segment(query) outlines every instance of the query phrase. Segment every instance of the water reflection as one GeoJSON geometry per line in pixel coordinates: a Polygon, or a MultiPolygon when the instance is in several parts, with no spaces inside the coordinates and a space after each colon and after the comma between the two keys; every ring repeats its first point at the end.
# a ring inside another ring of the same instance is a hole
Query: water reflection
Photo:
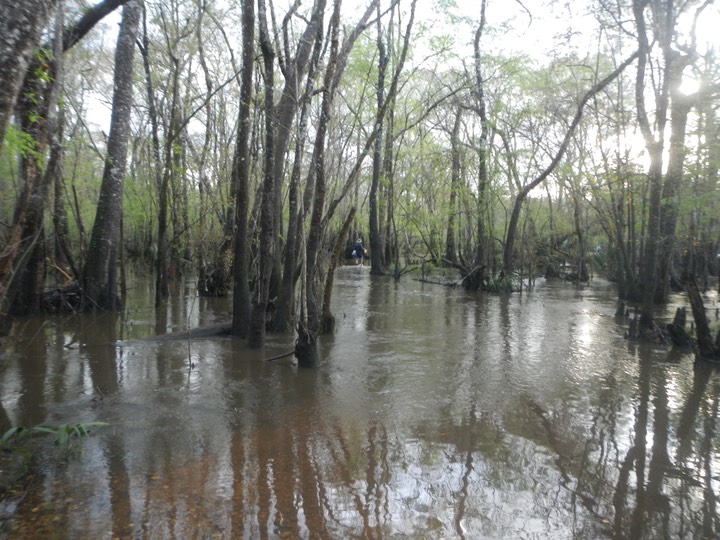
{"type": "Polygon", "coordinates": [[[29,486],[9,535],[15,538],[239,538],[355,537],[472,538],[622,538],[711,537],[717,536],[718,451],[715,433],[720,381],[714,369],[693,369],[690,353],[628,343],[614,318],[614,291],[602,282],[582,289],[546,283],[521,296],[469,295],[463,291],[409,281],[398,283],[369,276],[366,268],[339,268],[335,283],[336,332],[320,342],[325,362],[318,369],[303,370],[263,360],[292,347],[293,335],[272,335],[266,352],[254,351],[229,338],[173,342],[141,341],[156,330],[177,331],[198,324],[213,324],[228,316],[228,301],[195,299],[191,285],[179,285],[168,308],[156,312],[146,283],[140,282],[124,316],[31,320],[16,330],[0,380],[0,422],[25,425],[101,420],[111,425],[83,441],[75,458],[61,459],[48,447],[40,473],[29,486]]]}

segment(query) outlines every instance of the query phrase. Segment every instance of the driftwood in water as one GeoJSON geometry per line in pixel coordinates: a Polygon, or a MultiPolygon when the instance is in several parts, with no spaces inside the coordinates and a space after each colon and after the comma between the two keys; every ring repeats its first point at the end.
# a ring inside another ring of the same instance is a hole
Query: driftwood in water
{"type": "Polygon", "coordinates": [[[703,301],[695,282],[691,280],[686,283],[689,298],[695,322],[697,338],[697,355],[701,358],[709,360],[720,360],[720,350],[717,345],[713,340],[709,327],[703,301]]]}

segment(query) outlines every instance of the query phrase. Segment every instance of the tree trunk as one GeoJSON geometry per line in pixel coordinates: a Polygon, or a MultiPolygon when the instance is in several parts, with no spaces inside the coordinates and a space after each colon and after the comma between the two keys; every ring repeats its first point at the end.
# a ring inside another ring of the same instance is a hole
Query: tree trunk
{"type": "Polygon", "coordinates": [[[330,52],[325,73],[320,116],[317,127],[313,159],[314,192],[310,225],[306,249],[306,272],[305,276],[306,298],[306,323],[298,326],[298,338],[296,342],[296,356],[300,367],[311,367],[317,364],[318,358],[317,343],[316,338],[320,332],[321,298],[319,289],[319,270],[317,257],[321,246],[322,230],[322,218],[324,210],[326,190],[325,175],[325,142],[335,89],[333,81],[338,61],[340,10],[341,0],[335,0],[330,23],[330,52]]]}
{"type": "Polygon", "coordinates": [[[70,248],[70,239],[66,207],[65,186],[63,174],[64,166],[64,149],[63,145],[64,131],[64,116],[61,112],[58,122],[58,130],[51,143],[51,156],[48,169],[53,171],[52,180],[54,189],[52,218],[54,230],[54,254],[55,262],[62,270],[69,271],[74,280],[79,280],[80,276],[75,264],[70,248]]]}
{"type": "MultiPolygon", "coordinates": [[[[675,232],[679,210],[680,200],[680,189],[683,178],[684,161],[686,153],[685,139],[687,120],[693,101],[693,97],[681,95],[678,91],[673,99],[670,122],[671,133],[669,143],[668,164],[663,185],[663,194],[662,215],[660,221],[661,256],[659,259],[657,301],[664,304],[668,301],[673,257],[676,249],[675,242],[675,232]]],[[[671,88],[679,87],[681,81],[679,79],[671,82],[671,88]]],[[[673,71],[679,70],[682,66],[672,66],[673,71]]]]}
{"type": "Polygon", "coordinates": [[[18,95],[33,54],[39,42],[42,31],[55,5],[58,0],[25,0],[21,1],[4,0],[0,2],[0,68],[0,141],[4,140],[6,129],[12,118],[18,95]]]}
{"type": "Polygon", "coordinates": [[[573,188],[573,213],[575,232],[578,239],[577,273],[577,284],[588,281],[588,271],[586,265],[586,243],[585,230],[581,221],[581,215],[582,209],[580,203],[580,195],[579,190],[573,188]]]}
{"type": "Polygon", "coordinates": [[[338,234],[330,256],[329,265],[324,289],[322,309],[322,317],[320,333],[330,334],[334,331],[335,323],[335,319],[330,310],[332,290],[334,279],[334,274],[341,257],[347,235],[354,218],[356,211],[355,207],[352,207],[341,228],[338,234]]]}
{"type": "Polygon", "coordinates": [[[57,100],[61,79],[60,61],[62,52],[61,40],[61,21],[58,20],[54,53],[38,53],[29,68],[18,100],[17,113],[22,131],[30,137],[34,144],[33,151],[21,157],[20,172],[23,190],[15,210],[12,235],[21,230],[18,252],[23,254],[16,260],[13,278],[9,281],[6,293],[11,313],[26,315],[41,311],[43,287],[46,275],[46,248],[44,224],[45,204],[48,197],[59,152],[53,151],[47,170],[43,173],[43,158],[49,145],[51,135],[55,137],[57,130],[57,100]]]}
{"type": "MultiPolygon", "coordinates": [[[[288,227],[283,251],[281,284],[277,294],[276,310],[270,323],[272,330],[279,331],[291,330],[295,315],[295,291],[298,278],[299,256],[301,252],[300,246],[304,227],[300,196],[300,181],[305,154],[304,148],[308,133],[308,120],[315,84],[315,76],[324,40],[323,18],[326,1],[317,2],[312,17],[318,19],[312,26],[315,35],[310,36],[306,28],[305,38],[312,39],[313,47],[312,56],[308,64],[305,88],[301,101],[301,111],[295,139],[293,166],[290,176],[288,192],[288,227]]],[[[276,174],[284,174],[284,170],[278,164],[282,160],[276,160],[276,174]]],[[[279,128],[278,137],[284,149],[288,141],[282,142],[283,130],[279,128]]],[[[287,95],[297,99],[296,92],[292,94],[286,84],[287,95]]],[[[296,58],[302,59],[305,53],[300,51],[300,45],[296,58]]],[[[279,123],[284,124],[281,113],[279,123]]]]}
{"type": "Polygon", "coordinates": [[[242,6],[242,60],[241,89],[237,139],[232,173],[235,190],[235,235],[233,265],[233,307],[232,334],[237,337],[246,336],[249,330],[250,308],[250,296],[248,274],[248,240],[247,236],[248,226],[247,219],[249,204],[249,179],[250,173],[249,150],[249,140],[251,129],[250,105],[252,101],[255,46],[254,26],[255,22],[254,0],[244,0],[242,6]]]}
{"type": "Polygon", "coordinates": [[[380,178],[382,172],[384,112],[383,106],[384,102],[385,80],[386,71],[389,60],[383,39],[380,12],[380,3],[377,7],[377,20],[378,74],[376,100],[377,98],[377,110],[375,122],[376,137],[374,144],[372,177],[369,195],[369,222],[371,274],[378,275],[384,274],[384,268],[382,262],[382,251],[380,245],[380,231],[378,221],[378,194],[380,178]]]}
{"type": "Polygon", "coordinates": [[[381,194],[380,215],[382,219],[380,225],[380,247],[382,259],[382,265],[385,269],[389,261],[394,261],[393,246],[391,241],[392,227],[391,229],[394,213],[394,169],[393,154],[394,144],[395,106],[394,99],[387,113],[385,136],[385,148],[383,161],[384,165],[384,174],[385,184],[381,186],[382,192],[381,194]]]}
{"type": "Polygon", "coordinates": [[[133,0],[124,6],[115,55],[114,94],[107,154],[96,215],[84,272],[84,289],[89,309],[116,310],[117,283],[110,278],[116,274],[116,270],[120,224],[122,212],[123,180],[126,163],[127,149],[131,126],[130,119],[133,100],[133,60],[141,13],[141,5],[139,1],[133,0]]]}
{"type": "Polygon", "coordinates": [[[459,106],[456,111],[454,123],[451,138],[451,151],[452,155],[451,172],[451,178],[449,204],[445,254],[445,259],[455,264],[457,257],[455,217],[457,212],[457,196],[460,184],[460,170],[461,162],[459,133],[462,117],[462,110],[459,106]]]}
{"type": "MultiPolygon", "coordinates": [[[[275,228],[273,238],[274,247],[273,277],[271,281],[271,295],[277,296],[285,293],[279,289],[282,279],[280,272],[283,268],[282,260],[283,246],[281,241],[282,225],[282,187],[285,175],[286,157],[295,117],[300,108],[299,99],[299,92],[303,78],[317,61],[317,54],[310,55],[322,41],[323,31],[322,24],[327,0],[315,0],[311,16],[298,42],[294,57],[285,59],[285,82],[280,99],[275,110],[275,155],[273,175],[274,179],[274,197],[277,202],[274,215],[275,228]]],[[[287,24],[300,2],[294,3],[284,20],[284,24],[287,24]]],[[[289,238],[292,225],[289,223],[287,238],[289,238]]]]}
{"type": "Polygon", "coordinates": [[[657,139],[653,133],[647,112],[645,99],[647,70],[650,59],[651,50],[646,27],[644,11],[648,3],[643,0],[633,0],[633,10],[637,31],[639,50],[639,58],[635,86],[635,95],[638,123],[643,136],[650,161],[648,176],[650,184],[650,193],[647,230],[647,240],[644,247],[641,263],[642,299],[639,325],[643,329],[650,329],[653,324],[652,308],[654,304],[658,275],[657,266],[660,237],[660,220],[662,188],[662,164],[664,148],[664,129],[666,124],[667,96],[661,93],[657,105],[657,139]]]}
{"type": "Polygon", "coordinates": [[[695,321],[697,340],[697,355],[701,358],[711,360],[720,360],[720,351],[717,345],[712,338],[708,323],[704,305],[696,284],[692,280],[687,282],[687,289],[693,315],[695,321]]]}
{"type": "Polygon", "coordinates": [[[34,144],[32,151],[22,158],[21,171],[23,181],[13,218],[13,224],[0,257],[0,318],[10,311],[25,313],[39,309],[39,301],[26,298],[19,301],[17,297],[20,289],[30,287],[35,290],[43,284],[27,279],[28,262],[44,259],[37,243],[42,237],[43,206],[47,196],[47,190],[42,181],[41,160],[48,143],[48,112],[50,108],[51,94],[56,83],[48,69],[56,61],[40,54],[33,57],[42,30],[56,2],[3,2],[0,6],[0,99],[0,144],[3,140],[6,129],[12,118],[17,103],[21,128],[32,137],[34,144]],[[51,82],[46,86],[41,78],[46,74],[51,82]]]}
{"type": "Polygon", "coordinates": [[[264,345],[268,304],[273,262],[273,249],[275,205],[274,178],[275,141],[274,124],[275,120],[274,105],[274,81],[273,72],[275,55],[269,37],[265,4],[264,0],[259,0],[258,6],[259,33],[264,69],[264,100],[265,124],[263,179],[260,224],[259,250],[260,250],[258,275],[255,296],[252,303],[248,336],[248,345],[253,348],[259,348],[264,345]]]}
{"type": "MultiPolygon", "coordinates": [[[[412,34],[417,0],[411,0],[409,18],[406,26],[402,44],[402,48],[394,68],[390,84],[386,95],[384,89],[386,70],[390,60],[383,43],[380,22],[380,2],[377,3],[378,29],[379,67],[377,95],[377,110],[376,120],[372,135],[374,137],[373,176],[369,200],[370,208],[370,244],[371,274],[380,275],[385,274],[385,260],[379,220],[378,205],[377,199],[380,179],[383,170],[389,170],[390,163],[383,167],[383,138],[385,117],[392,111],[398,90],[399,78],[405,63],[412,34]]],[[[384,154],[388,159],[391,154],[391,146],[385,146],[384,154]]],[[[393,138],[391,133],[387,133],[387,145],[391,144],[393,138]]]]}
{"type": "Polygon", "coordinates": [[[157,248],[155,264],[155,306],[161,306],[169,296],[169,286],[168,282],[169,274],[170,242],[168,230],[171,219],[169,215],[172,190],[176,183],[177,169],[175,165],[175,158],[180,137],[181,123],[180,99],[179,94],[180,87],[179,79],[180,71],[179,60],[172,55],[172,64],[173,62],[169,111],[170,117],[164,143],[163,161],[162,165],[158,164],[158,171],[162,171],[158,194],[158,221],[157,248]]]}
{"type": "MultiPolygon", "coordinates": [[[[481,131],[478,152],[478,181],[476,213],[477,222],[476,227],[477,234],[474,261],[475,268],[483,268],[485,264],[485,252],[484,245],[485,241],[486,197],[488,182],[488,168],[487,164],[488,156],[489,125],[486,108],[485,97],[485,82],[482,70],[482,60],[480,44],[486,22],[485,11],[487,4],[487,0],[481,0],[481,21],[475,33],[474,41],[475,84],[473,91],[475,98],[477,115],[480,119],[481,131]]],[[[482,281],[473,280],[478,287],[482,281]]]]}

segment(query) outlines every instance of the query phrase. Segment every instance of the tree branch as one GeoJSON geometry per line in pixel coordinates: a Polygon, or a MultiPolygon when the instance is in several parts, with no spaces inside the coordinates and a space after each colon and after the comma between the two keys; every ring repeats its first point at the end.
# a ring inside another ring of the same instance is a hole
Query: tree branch
{"type": "Polygon", "coordinates": [[[65,28],[63,32],[63,53],[71,48],[76,44],[102,19],[117,8],[128,2],[130,0],[103,0],[85,12],[84,14],[73,26],[65,28]]]}

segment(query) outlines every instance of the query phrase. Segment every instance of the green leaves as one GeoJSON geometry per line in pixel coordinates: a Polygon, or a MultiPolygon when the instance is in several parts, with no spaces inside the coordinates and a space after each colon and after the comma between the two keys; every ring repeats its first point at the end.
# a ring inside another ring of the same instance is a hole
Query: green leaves
{"type": "Polygon", "coordinates": [[[2,448],[10,442],[31,436],[55,436],[54,444],[61,446],[68,444],[72,439],[89,436],[90,432],[98,428],[108,425],[108,423],[97,421],[96,422],[69,424],[62,424],[56,427],[51,426],[39,425],[28,429],[21,426],[11,428],[5,432],[0,440],[0,448],[2,448]]]}
{"type": "Polygon", "coordinates": [[[10,123],[7,128],[5,135],[5,140],[6,150],[9,155],[21,155],[26,158],[32,157],[37,160],[41,160],[43,156],[36,150],[37,143],[31,135],[18,129],[10,123]]]}
{"type": "Polygon", "coordinates": [[[16,439],[24,436],[27,434],[28,430],[20,426],[16,426],[7,430],[0,440],[0,448],[4,446],[8,441],[14,438],[16,439]]]}

